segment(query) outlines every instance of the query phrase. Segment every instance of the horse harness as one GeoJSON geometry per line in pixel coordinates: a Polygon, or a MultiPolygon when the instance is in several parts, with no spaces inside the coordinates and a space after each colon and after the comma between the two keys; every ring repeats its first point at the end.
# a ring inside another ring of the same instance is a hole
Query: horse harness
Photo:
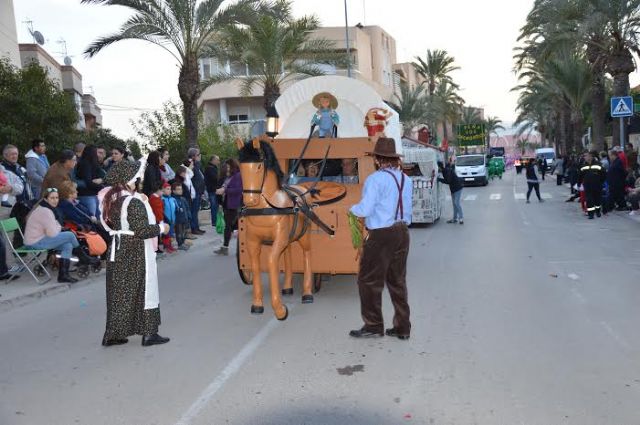
{"type": "Polygon", "coordinates": [[[336,232],[323,222],[313,210],[318,204],[310,204],[304,196],[309,193],[313,194],[315,185],[310,189],[304,192],[292,186],[283,184],[281,188],[289,197],[293,203],[293,207],[280,208],[271,204],[267,198],[262,195],[267,172],[267,166],[263,161],[263,177],[260,189],[243,189],[243,193],[254,194],[260,194],[265,201],[270,207],[256,209],[243,207],[239,213],[240,217],[259,216],[288,215],[293,215],[293,224],[289,236],[289,243],[297,241],[305,234],[308,229],[310,221],[314,222],[323,231],[332,236],[336,232]],[[300,231],[298,229],[299,213],[303,214],[304,218],[300,231]]]}

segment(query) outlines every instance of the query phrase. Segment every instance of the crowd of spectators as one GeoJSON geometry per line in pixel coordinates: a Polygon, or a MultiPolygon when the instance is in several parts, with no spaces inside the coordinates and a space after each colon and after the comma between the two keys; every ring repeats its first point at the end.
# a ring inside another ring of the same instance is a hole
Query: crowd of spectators
{"type": "MultiPolygon", "coordinates": [[[[45,141],[37,139],[32,141],[32,149],[25,154],[23,163],[19,163],[20,153],[15,145],[5,145],[2,150],[2,160],[0,164],[0,194],[5,214],[17,219],[26,236],[24,241],[14,238],[15,244],[58,252],[60,270],[58,280],[62,282],[76,281],[68,274],[70,262],[73,256],[89,264],[94,264],[95,259],[86,257],[74,232],[79,230],[98,233],[108,244],[110,237],[101,225],[98,194],[104,187],[104,178],[111,167],[121,161],[135,161],[124,146],[112,148],[108,159],[106,150],[99,146],[78,143],[71,149],[62,150],[53,164],[49,163],[45,141]]],[[[188,250],[192,240],[205,233],[201,228],[198,215],[203,199],[211,205],[211,224],[216,225],[218,206],[222,205],[226,219],[225,248],[237,223],[237,217],[241,202],[242,188],[237,161],[227,160],[223,169],[219,171],[220,159],[214,154],[203,169],[200,150],[192,147],[176,171],[169,165],[169,151],[162,147],[149,153],[140,189],[148,197],[157,221],[169,224],[171,231],[159,241],[158,254],[173,253],[177,250],[188,250]]],[[[0,236],[0,281],[17,279],[7,269],[5,240],[0,236]]]]}
{"type": "Polygon", "coordinates": [[[616,147],[608,151],[599,152],[595,151],[586,152],[581,155],[570,155],[565,157],[559,156],[555,164],[555,172],[557,176],[557,184],[568,183],[571,188],[571,196],[566,202],[572,202],[579,199],[585,215],[589,216],[585,188],[585,179],[586,173],[593,173],[594,168],[587,168],[594,165],[600,178],[601,212],[605,214],[612,211],[624,211],[632,215],[640,215],[640,164],[638,160],[638,150],[630,143],[624,148],[616,147]]]}

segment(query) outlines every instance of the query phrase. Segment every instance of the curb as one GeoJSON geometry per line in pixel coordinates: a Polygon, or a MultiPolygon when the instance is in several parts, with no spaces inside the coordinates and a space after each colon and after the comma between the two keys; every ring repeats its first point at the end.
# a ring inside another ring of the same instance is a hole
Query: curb
{"type": "MultiPolygon", "coordinates": [[[[15,296],[11,298],[0,298],[0,313],[5,312],[17,307],[21,307],[33,303],[42,298],[62,293],[72,289],[87,286],[99,282],[104,282],[107,268],[103,268],[100,273],[92,274],[88,278],[80,280],[75,283],[59,283],[55,281],[57,275],[53,274],[51,280],[40,285],[37,290],[32,292],[15,296]]],[[[221,239],[221,235],[216,234],[213,228],[214,236],[210,239],[201,237],[194,241],[191,250],[209,247],[212,243],[214,244],[221,239]]],[[[160,263],[172,257],[165,256],[156,260],[160,263]]],[[[21,282],[12,282],[11,284],[18,284],[21,282]]]]}

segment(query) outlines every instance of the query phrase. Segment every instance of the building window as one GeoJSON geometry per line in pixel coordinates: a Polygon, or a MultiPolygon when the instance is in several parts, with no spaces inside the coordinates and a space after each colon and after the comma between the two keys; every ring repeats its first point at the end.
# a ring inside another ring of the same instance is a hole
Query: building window
{"type": "Polygon", "coordinates": [[[229,65],[230,67],[230,74],[234,76],[247,76],[248,73],[246,64],[239,62],[232,61],[229,65]]]}
{"type": "Polygon", "coordinates": [[[246,123],[250,120],[248,114],[230,114],[229,117],[228,121],[230,124],[237,123],[235,124],[242,123],[246,123]]]}

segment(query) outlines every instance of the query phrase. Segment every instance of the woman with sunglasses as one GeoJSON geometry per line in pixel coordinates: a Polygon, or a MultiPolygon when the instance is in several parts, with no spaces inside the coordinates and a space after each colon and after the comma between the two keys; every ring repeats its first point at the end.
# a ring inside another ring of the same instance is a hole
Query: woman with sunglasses
{"type": "Polygon", "coordinates": [[[35,249],[43,249],[59,251],[60,255],[58,262],[58,283],[74,283],[78,280],[69,275],[70,260],[73,254],[77,255],[81,263],[96,266],[100,260],[89,256],[81,249],[74,233],[62,230],[62,219],[57,209],[59,202],[59,194],[57,188],[46,188],[43,192],[43,197],[39,203],[27,217],[24,238],[25,247],[35,249]]]}

